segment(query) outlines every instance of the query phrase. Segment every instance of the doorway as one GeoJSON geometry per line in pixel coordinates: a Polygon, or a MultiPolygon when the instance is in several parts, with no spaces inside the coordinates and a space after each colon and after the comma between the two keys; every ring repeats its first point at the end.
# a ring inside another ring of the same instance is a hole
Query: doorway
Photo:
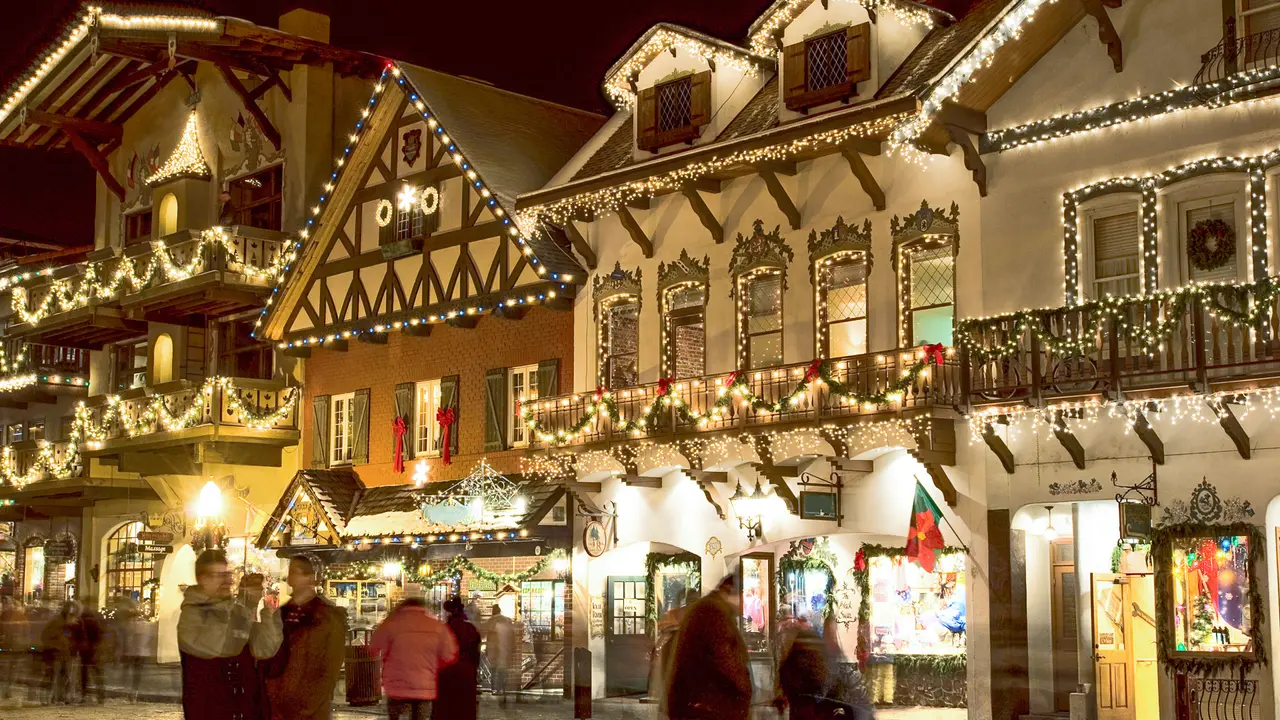
{"type": "Polygon", "coordinates": [[[607,581],[607,594],[605,628],[605,670],[606,696],[643,695],[648,689],[649,662],[647,657],[649,642],[646,627],[646,586],[644,576],[608,576],[607,581]]]}
{"type": "Polygon", "coordinates": [[[1074,554],[1074,542],[1071,537],[1049,543],[1051,583],[1053,694],[1053,709],[1058,712],[1069,712],[1071,693],[1076,692],[1079,685],[1077,625],[1078,587],[1074,554]]]}
{"type": "Polygon", "coordinates": [[[1094,573],[1091,577],[1091,594],[1095,672],[1095,688],[1098,720],[1154,720],[1159,717],[1154,580],[1152,575],[1123,575],[1094,573]]]}

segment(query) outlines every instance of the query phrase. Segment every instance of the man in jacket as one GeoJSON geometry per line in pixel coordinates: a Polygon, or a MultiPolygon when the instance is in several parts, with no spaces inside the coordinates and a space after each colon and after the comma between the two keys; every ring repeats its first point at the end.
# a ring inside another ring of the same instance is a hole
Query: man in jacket
{"type": "Polygon", "coordinates": [[[346,633],[345,613],[316,592],[317,575],[315,566],[309,558],[298,556],[290,559],[287,580],[292,594],[290,600],[280,610],[283,632],[283,642],[279,651],[266,665],[266,687],[272,720],[327,720],[331,718],[333,693],[342,667],[346,633]]]}
{"type": "Polygon", "coordinates": [[[255,661],[274,656],[281,646],[282,632],[278,612],[265,608],[259,618],[258,607],[263,592],[261,575],[248,575],[241,583],[239,598],[233,598],[231,591],[232,576],[223,550],[209,549],[200,554],[195,563],[196,584],[185,591],[178,623],[178,638],[182,669],[183,707],[185,720],[256,720],[263,715],[263,700],[255,661]]]}
{"type": "Polygon", "coordinates": [[[730,575],[721,582],[717,589],[691,606],[678,631],[672,674],[668,688],[667,707],[670,720],[749,720],[752,690],[746,645],[739,630],[736,576],[730,575]]]}
{"type": "Polygon", "coordinates": [[[516,637],[514,622],[502,613],[501,607],[495,604],[492,608],[492,615],[488,623],[486,635],[486,655],[491,670],[492,692],[499,696],[501,706],[505,707],[509,671],[513,663],[513,655],[516,637]]]}
{"type": "Polygon", "coordinates": [[[439,673],[439,692],[437,700],[433,707],[433,720],[476,720],[478,712],[478,696],[477,677],[481,654],[481,634],[468,619],[461,600],[456,596],[444,603],[444,609],[448,615],[447,625],[459,647],[458,661],[448,666],[439,673]]]}
{"type": "Polygon", "coordinates": [[[428,612],[422,598],[408,598],[381,623],[373,636],[372,645],[383,661],[382,685],[388,700],[388,712],[390,720],[398,720],[407,711],[411,720],[425,720],[431,713],[431,705],[438,695],[438,677],[440,669],[458,660],[459,647],[448,627],[428,612]]]}

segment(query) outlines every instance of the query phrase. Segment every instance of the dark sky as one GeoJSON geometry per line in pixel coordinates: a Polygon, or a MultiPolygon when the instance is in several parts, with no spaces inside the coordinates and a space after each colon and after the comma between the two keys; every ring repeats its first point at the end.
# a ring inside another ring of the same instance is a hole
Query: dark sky
{"type": "MultiPolygon", "coordinates": [[[[469,75],[511,90],[581,108],[604,112],[607,107],[599,88],[606,69],[649,27],[659,21],[678,23],[730,41],[743,38],[751,21],[771,3],[767,0],[555,0],[540,2],[505,0],[415,0],[411,2],[388,0],[207,0],[201,3],[182,3],[274,27],[281,11],[304,5],[331,14],[333,44],[401,59],[450,73],[469,75]]],[[[79,155],[0,147],[0,235],[16,230],[67,244],[92,242],[93,172],[79,155]]],[[[64,28],[81,4],[74,0],[10,3],[0,30],[0,88],[7,87],[14,73],[25,69],[38,52],[64,28]]]]}

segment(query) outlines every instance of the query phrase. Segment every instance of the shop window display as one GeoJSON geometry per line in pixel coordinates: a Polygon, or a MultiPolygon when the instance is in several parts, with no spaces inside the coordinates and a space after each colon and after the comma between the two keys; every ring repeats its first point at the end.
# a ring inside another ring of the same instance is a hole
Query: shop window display
{"type": "Polygon", "coordinates": [[[806,567],[785,570],[785,586],[788,590],[785,600],[784,613],[788,608],[793,617],[807,619],[817,633],[822,634],[829,601],[828,588],[832,587],[832,574],[830,570],[823,568],[806,567]]]}
{"type": "Polygon", "coordinates": [[[528,637],[532,640],[546,640],[563,639],[565,630],[564,581],[529,581],[522,584],[520,591],[521,613],[520,617],[525,626],[528,637]]]}
{"type": "Polygon", "coordinates": [[[756,652],[766,650],[772,630],[772,595],[771,591],[772,571],[772,557],[745,556],[741,559],[740,572],[740,580],[742,626],[749,651],[756,652]]]}
{"type": "Polygon", "coordinates": [[[1172,589],[1174,641],[1177,652],[1204,653],[1253,653],[1252,626],[1252,611],[1250,601],[1249,537],[1244,536],[1173,538],[1172,543],[1172,589]]]}
{"type": "Polygon", "coordinates": [[[956,553],[939,555],[934,572],[927,572],[904,557],[869,557],[871,653],[879,654],[961,654],[965,652],[965,570],[964,555],[956,553]]]}

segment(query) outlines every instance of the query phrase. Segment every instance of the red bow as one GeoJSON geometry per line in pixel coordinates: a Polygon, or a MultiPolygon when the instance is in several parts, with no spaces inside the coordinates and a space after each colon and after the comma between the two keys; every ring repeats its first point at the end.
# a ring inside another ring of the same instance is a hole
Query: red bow
{"type": "Polygon", "coordinates": [[[395,446],[393,462],[393,471],[396,473],[404,473],[404,436],[407,431],[407,425],[402,415],[394,418],[393,429],[395,437],[395,446]]]}
{"type": "Polygon", "coordinates": [[[438,409],[436,418],[442,429],[442,462],[445,466],[451,464],[451,426],[455,421],[455,412],[453,408],[443,408],[438,409]]]}
{"type": "Polygon", "coordinates": [[[922,348],[926,356],[926,359],[936,365],[940,366],[944,364],[946,355],[944,343],[938,343],[934,344],[926,344],[922,348]]]}
{"type": "Polygon", "coordinates": [[[724,385],[727,388],[731,388],[736,385],[741,375],[741,371],[735,370],[728,375],[725,380],[724,385]]]}
{"type": "Polygon", "coordinates": [[[660,378],[657,385],[658,396],[666,396],[670,394],[672,380],[674,379],[671,377],[660,378]]]}
{"type": "Polygon", "coordinates": [[[818,359],[813,361],[807,370],[804,376],[804,382],[809,383],[816,379],[820,376],[821,368],[823,361],[824,360],[818,359]]]}
{"type": "Polygon", "coordinates": [[[860,548],[855,555],[854,562],[854,572],[862,572],[866,571],[866,556],[864,548],[860,548]]]}
{"type": "Polygon", "coordinates": [[[594,401],[597,403],[601,402],[605,389],[603,386],[598,386],[595,391],[594,397],[594,401]]]}

